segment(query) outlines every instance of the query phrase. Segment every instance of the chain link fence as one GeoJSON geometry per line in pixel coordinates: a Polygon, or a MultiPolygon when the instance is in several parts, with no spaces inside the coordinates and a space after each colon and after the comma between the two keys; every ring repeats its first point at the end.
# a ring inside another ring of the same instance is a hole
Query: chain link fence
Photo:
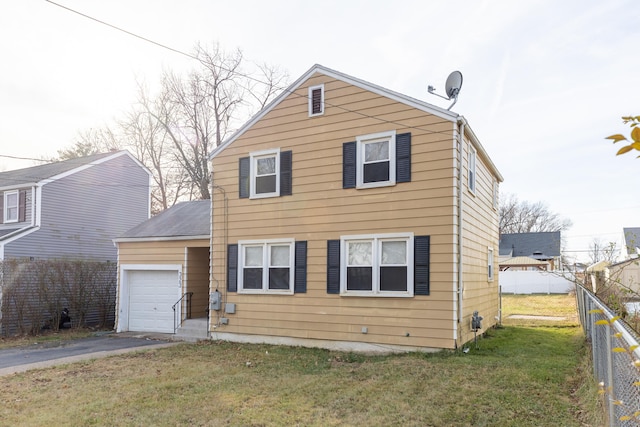
{"type": "Polygon", "coordinates": [[[576,286],[576,294],[579,318],[586,337],[591,344],[595,379],[599,382],[600,394],[602,398],[607,415],[609,426],[637,426],[640,422],[640,348],[638,344],[638,336],[631,328],[591,292],[581,286],[576,286]]]}

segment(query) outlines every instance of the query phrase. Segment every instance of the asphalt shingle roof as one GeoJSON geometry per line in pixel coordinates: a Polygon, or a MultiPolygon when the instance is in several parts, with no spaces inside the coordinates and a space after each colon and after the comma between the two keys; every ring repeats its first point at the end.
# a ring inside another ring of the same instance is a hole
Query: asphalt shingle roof
{"type": "Polygon", "coordinates": [[[211,211],[211,200],[199,200],[197,201],[181,202],[138,225],[126,232],[115,240],[126,239],[132,239],[182,237],[209,236],[211,231],[210,213],[211,211]]]}
{"type": "Polygon", "coordinates": [[[84,157],[49,163],[41,165],[20,169],[3,172],[0,172],[0,187],[8,187],[36,183],[56,176],[92,162],[116,154],[113,152],[107,152],[84,157]]]}
{"type": "Polygon", "coordinates": [[[550,257],[555,257],[560,256],[561,250],[561,234],[559,230],[556,232],[518,233],[506,234],[500,234],[499,251],[499,255],[507,255],[511,254],[512,257],[525,256],[536,258],[540,258],[536,253],[550,257]]]}

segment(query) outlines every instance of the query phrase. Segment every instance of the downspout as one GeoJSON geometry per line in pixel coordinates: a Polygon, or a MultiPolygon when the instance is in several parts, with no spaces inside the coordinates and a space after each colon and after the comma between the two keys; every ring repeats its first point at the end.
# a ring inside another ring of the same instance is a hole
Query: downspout
{"type": "Polygon", "coordinates": [[[458,154],[458,239],[457,243],[458,259],[457,293],[458,291],[457,311],[456,340],[458,339],[458,329],[463,317],[463,293],[464,289],[463,274],[463,224],[464,220],[463,213],[464,190],[463,192],[463,161],[464,137],[465,123],[464,118],[459,116],[458,121],[458,145],[459,149],[458,154]]]}

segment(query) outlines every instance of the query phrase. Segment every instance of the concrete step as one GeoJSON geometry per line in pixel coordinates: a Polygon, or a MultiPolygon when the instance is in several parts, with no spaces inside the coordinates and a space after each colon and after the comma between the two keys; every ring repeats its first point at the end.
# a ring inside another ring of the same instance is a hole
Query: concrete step
{"type": "Polygon", "coordinates": [[[176,331],[174,335],[175,340],[194,342],[201,340],[205,340],[209,338],[208,329],[208,318],[196,318],[194,319],[186,319],[176,331]]]}

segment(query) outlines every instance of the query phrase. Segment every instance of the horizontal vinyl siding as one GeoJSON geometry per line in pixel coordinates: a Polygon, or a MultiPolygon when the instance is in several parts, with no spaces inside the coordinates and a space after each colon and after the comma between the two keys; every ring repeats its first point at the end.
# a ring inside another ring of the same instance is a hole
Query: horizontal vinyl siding
{"type": "Polygon", "coordinates": [[[286,296],[227,294],[227,301],[237,303],[237,313],[228,315],[229,325],[217,327],[219,332],[251,334],[427,347],[452,348],[456,345],[453,330],[455,316],[454,273],[455,188],[453,123],[349,85],[325,77],[311,79],[213,159],[214,183],[223,188],[228,198],[228,224],[225,226],[224,201],[219,192],[214,193],[214,226],[213,265],[215,281],[226,283],[226,249],[222,236],[231,244],[247,239],[292,238],[308,242],[307,293],[286,296]],[[431,295],[408,298],[369,298],[332,295],[326,293],[326,270],[327,241],[344,235],[409,232],[431,236],[431,295]],[[362,135],[391,130],[412,133],[412,181],[394,186],[362,190],[342,188],[342,144],[362,135]],[[247,156],[250,152],[274,148],[293,151],[293,196],[252,200],[238,198],[238,158],[247,156]],[[307,87],[325,83],[325,115],[308,118],[307,87]],[[376,115],[381,119],[366,117],[362,114],[376,115]],[[362,334],[362,327],[368,327],[368,334],[362,334]]]}
{"type": "Polygon", "coordinates": [[[41,209],[40,229],[5,246],[5,257],[12,258],[33,257],[37,259],[53,258],[84,259],[115,262],[117,253],[112,240],[148,218],[149,200],[149,174],[125,154],[46,184],[41,187],[41,209]]]}
{"type": "Polygon", "coordinates": [[[476,189],[475,194],[468,191],[468,168],[469,142],[465,139],[463,159],[464,219],[463,235],[464,283],[464,301],[461,326],[459,332],[461,342],[466,342],[474,338],[474,334],[470,327],[472,314],[475,310],[483,317],[482,326],[484,330],[496,324],[496,317],[499,313],[498,250],[499,240],[498,221],[498,212],[493,207],[493,194],[494,178],[478,153],[476,160],[476,189]],[[489,246],[494,249],[494,277],[492,281],[488,281],[488,274],[487,261],[489,246]]]}

